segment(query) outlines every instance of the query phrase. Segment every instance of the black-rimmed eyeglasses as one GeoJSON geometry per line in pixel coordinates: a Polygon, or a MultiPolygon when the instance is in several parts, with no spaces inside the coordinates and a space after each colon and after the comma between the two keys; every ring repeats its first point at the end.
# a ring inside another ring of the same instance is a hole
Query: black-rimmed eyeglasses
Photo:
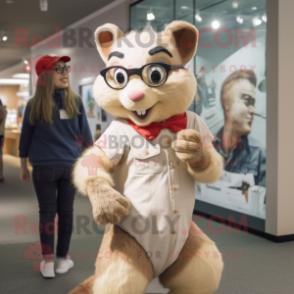
{"type": "Polygon", "coordinates": [[[63,74],[64,71],[67,73],[71,72],[70,71],[71,66],[70,68],[70,66],[66,66],[62,67],[56,67],[55,70],[58,74],[63,74]]]}
{"type": "Polygon", "coordinates": [[[127,69],[121,66],[112,66],[101,70],[100,72],[108,86],[116,90],[124,88],[128,84],[129,79],[132,75],[136,75],[140,76],[144,83],[151,87],[158,87],[162,85],[167,81],[170,70],[185,69],[185,67],[181,65],[170,65],[163,63],[150,63],[145,65],[140,68],[127,69]]]}

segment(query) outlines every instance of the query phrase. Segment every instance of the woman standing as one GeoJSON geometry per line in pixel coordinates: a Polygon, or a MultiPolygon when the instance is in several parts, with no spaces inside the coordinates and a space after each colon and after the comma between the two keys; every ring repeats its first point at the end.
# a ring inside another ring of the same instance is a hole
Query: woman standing
{"type": "Polygon", "coordinates": [[[41,272],[46,279],[55,277],[54,266],[54,223],[56,212],[58,216],[58,239],[56,256],[58,260],[57,273],[65,273],[73,266],[73,262],[67,255],[69,248],[73,224],[73,206],[75,189],[71,182],[71,174],[72,166],[82,150],[93,143],[82,101],[71,89],[68,76],[69,68],[66,64],[71,59],[66,56],[47,55],[38,60],[36,67],[38,78],[35,96],[29,101],[25,113],[19,147],[21,160],[21,171],[20,178],[24,181],[30,181],[30,176],[27,167],[27,156],[33,168],[32,177],[39,205],[40,227],[40,237],[44,260],[41,264],[41,272]]]}

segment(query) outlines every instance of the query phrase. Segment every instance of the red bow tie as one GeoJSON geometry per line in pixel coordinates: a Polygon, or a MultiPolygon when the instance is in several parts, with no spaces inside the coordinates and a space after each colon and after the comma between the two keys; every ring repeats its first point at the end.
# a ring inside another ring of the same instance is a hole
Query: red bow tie
{"type": "Polygon", "coordinates": [[[167,128],[174,132],[178,132],[184,129],[186,129],[187,125],[187,116],[186,112],[182,113],[182,114],[174,116],[170,118],[164,122],[155,122],[150,124],[146,126],[139,126],[133,123],[131,120],[127,119],[128,123],[141,135],[148,140],[152,140],[156,138],[160,133],[161,129],[166,128],[167,128]]]}

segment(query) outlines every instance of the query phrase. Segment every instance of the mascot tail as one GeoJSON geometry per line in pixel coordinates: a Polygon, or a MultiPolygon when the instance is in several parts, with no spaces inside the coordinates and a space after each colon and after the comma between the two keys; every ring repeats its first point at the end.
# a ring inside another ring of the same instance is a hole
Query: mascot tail
{"type": "Polygon", "coordinates": [[[74,289],[67,294],[93,294],[93,292],[92,290],[95,278],[94,274],[93,276],[92,276],[80,284],[74,289]]]}

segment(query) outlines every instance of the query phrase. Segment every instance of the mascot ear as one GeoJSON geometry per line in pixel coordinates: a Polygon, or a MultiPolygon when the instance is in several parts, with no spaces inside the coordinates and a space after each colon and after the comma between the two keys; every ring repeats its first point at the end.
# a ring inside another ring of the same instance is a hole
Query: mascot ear
{"type": "Polygon", "coordinates": [[[97,48],[98,51],[102,59],[105,63],[107,63],[108,57],[114,44],[115,44],[117,40],[123,36],[124,36],[123,32],[119,29],[119,27],[113,24],[107,23],[97,28],[94,34],[95,41],[97,48]]]}
{"type": "Polygon", "coordinates": [[[195,54],[197,49],[198,37],[198,31],[195,26],[187,22],[183,21],[172,21],[166,28],[163,34],[175,40],[175,43],[182,59],[183,65],[187,64],[193,57],[195,54]]]}

